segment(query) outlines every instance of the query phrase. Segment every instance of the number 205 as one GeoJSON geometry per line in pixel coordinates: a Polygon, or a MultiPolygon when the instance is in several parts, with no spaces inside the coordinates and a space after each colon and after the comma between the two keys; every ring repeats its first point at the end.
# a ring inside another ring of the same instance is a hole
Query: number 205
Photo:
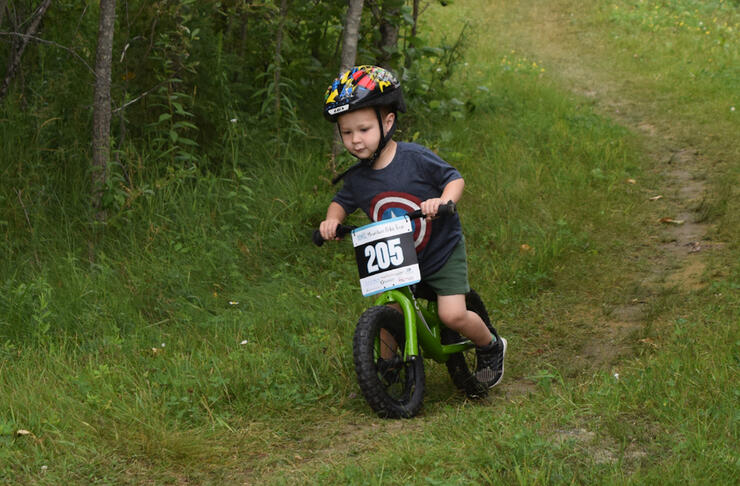
{"type": "Polygon", "coordinates": [[[373,245],[369,245],[365,247],[364,254],[368,258],[367,265],[367,269],[369,274],[389,268],[391,265],[398,266],[402,264],[404,260],[402,248],[400,245],[400,237],[386,241],[381,241],[373,245]]]}

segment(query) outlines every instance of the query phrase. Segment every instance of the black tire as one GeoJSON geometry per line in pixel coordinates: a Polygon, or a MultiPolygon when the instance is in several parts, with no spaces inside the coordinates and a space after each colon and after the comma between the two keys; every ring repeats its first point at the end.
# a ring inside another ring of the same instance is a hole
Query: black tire
{"type": "MultiPolygon", "coordinates": [[[[451,355],[446,363],[447,368],[454,385],[472,398],[480,398],[486,396],[488,392],[488,387],[477,379],[475,375],[477,359],[474,347],[465,351],[451,355]]],[[[466,296],[466,305],[467,309],[479,315],[493,335],[498,335],[490,322],[490,318],[481,297],[472,289],[466,296]]],[[[443,326],[441,336],[442,344],[452,344],[464,340],[463,336],[443,326]]]]}
{"type": "Polygon", "coordinates": [[[353,348],[355,367],[359,386],[366,400],[373,410],[382,418],[410,418],[417,414],[422,406],[425,387],[423,360],[421,356],[409,362],[404,362],[403,353],[405,342],[405,335],[402,315],[394,309],[387,306],[374,306],[365,311],[359,319],[354,335],[353,348]],[[385,346],[384,356],[380,356],[376,347],[376,342],[385,346]],[[384,337],[390,335],[393,339],[384,339],[381,344],[381,330],[385,330],[388,334],[383,333],[384,337]]]}

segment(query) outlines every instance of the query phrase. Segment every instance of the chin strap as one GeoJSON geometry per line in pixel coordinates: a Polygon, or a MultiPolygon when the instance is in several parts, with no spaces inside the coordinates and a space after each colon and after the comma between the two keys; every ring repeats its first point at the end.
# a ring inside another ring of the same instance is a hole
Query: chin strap
{"type": "Polygon", "coordinates": [[[379,108],[377,106],[375,110],[379,125],[381,136],[381,140],[376,150],[372,155],[372,156],[366,159],[361,159],[355,164],[343,172],[332,179],[332,184],[334,185],[351,172],[361,167],[370,167],[380,155],[382,151],[391,139],[396,129],[396,122],[395,117],[393,124],[387,134],[383,134],[383,127],[382,116],[379,108]]]}

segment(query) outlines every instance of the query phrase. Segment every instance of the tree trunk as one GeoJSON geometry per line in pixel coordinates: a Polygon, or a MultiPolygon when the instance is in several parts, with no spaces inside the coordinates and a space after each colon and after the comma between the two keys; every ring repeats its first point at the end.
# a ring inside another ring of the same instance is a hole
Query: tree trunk
{"type": "Polygon", "coordinates": [[[0,28],[1,30],[7,5],[8,0],[0,0],[0,28]]]}
{"type": "MultiPolygon", "coordinates": [[[[4,98],[11,83],[20,65],[23,53],[30,39],[35,36],[38,31],[41,22],[52,1],[53,0],[43,0],[37,10],[21,40],[19,47],[11,53],[9,60],[8,69],[3,83],[0,87],[0,101],[4,98]]],[[[8,1],[0,0],[0,4],[3,8],[0,12],[4,12],[8,1]]]]}
{"type": "Polygon", "coordinates": [[[381,34],[380,42],[378,46],[380,50],[380,56],[378,60],[378,64],[385,69],[391,69],[391,59],[397,47],[399,34],[398,18],[400,17],[402,2],[387,0],[383,2],[380,18],[379,30],[381,34]]]}
{"type": "Polygon", "coordinates": [[[369,0],[369,5],[375,19],[378,23],[378,29],[381,35],[380,39],[376,45],[380,52],[377,60],[377,64],[386,69],[391,69],[390,62],[397,46],[399,33],[398,19],[405,0],[369,0]]]}
{"type": "Polygon", "coordinates": [[[343,43],[340,61],[340,73],[350,69],[355,63],[358,47],[359,31],[364,0],[349,0],[348,10],[346,15],[343,36],[343,43]]]}
{"type": "Polygon", "coordinates": [[[100,222],[105,221],[105,213],[102,207],[102,195],[108,175],[108,165],[110,157],[111,96],[110,94],[111,80],[113,39],[115,23],[115,12],[116,0],[100,0],[100,11],[98,39],[95,70],[96,78],[94,92],[92,144],[93,160],[91,178],[92,207],[95,213],[95,219],[100,222]]]}
{"type": "MultiPolygon", "coordinates": [[[[345,20],[342,49],[340,60],[340,73],[347,71],[355,64],[358,47],[359,33],[364,0],[349,0],[348,8],[345,20]]],[[[336,157],[341,148],[341,140],[338,131],[335,131],[330,162],[330,168],[334,176],[336,173],[336,157]]]]}
{"type": "MultiPolygon", "coordinates": [[[[281,77],[282,55],[282,47],[284,26],[285,18],[287,14],[288,4],[288,0],[281,0],[276,38],[276,44],[274,58],[274,86],[275,108],[275,112],[276,134],[278,142],[280,141],[280,129],[281,107],[281,93],[280,89],[281,77]]],[[[278,149],[279,151],[279,142],[278,149]]]]}
{"type": "MultiPolygon", "coordinates": [[[[238,59],[245,59],[246,48],[247,44],[249,29],[249,16],[247,12],[246,12],[241,15],[241,22],[240,41],[238,51],[238,59]]],[[[237,74],[238,80],[242,79],[244,69],[240,69],[237,74]]]]}
{"type": "Polygon", "coordinates": [[[413,21],[411,33],[412,37],[416,37],[417,33],[417,26],[419,14],[419,0],[413,0],[413,4],[412,17],[413,21]]]}
{"type": "Polygon", "coordinates": [[[409,42],[407,47],[404,43],[404,64],[406,68],[410,68],[412,63],[412,58],[407,53],[415,47],[414,39],[415,40],[417,33],[418,19],[420,12],[420,0],[413,0],[412,11],[412,15],[411,38],[409,42]]]}

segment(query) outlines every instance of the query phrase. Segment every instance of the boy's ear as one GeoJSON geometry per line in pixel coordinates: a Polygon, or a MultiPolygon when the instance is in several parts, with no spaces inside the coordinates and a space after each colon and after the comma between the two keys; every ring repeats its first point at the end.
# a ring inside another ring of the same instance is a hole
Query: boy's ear
{"type": "Polygon", "coordinates": [[[392,126],[393,122],[395,121],[396,115],[394,112],[388,112],[384,117],[384,124],[388,126],[388,127],[392,126]]]}

